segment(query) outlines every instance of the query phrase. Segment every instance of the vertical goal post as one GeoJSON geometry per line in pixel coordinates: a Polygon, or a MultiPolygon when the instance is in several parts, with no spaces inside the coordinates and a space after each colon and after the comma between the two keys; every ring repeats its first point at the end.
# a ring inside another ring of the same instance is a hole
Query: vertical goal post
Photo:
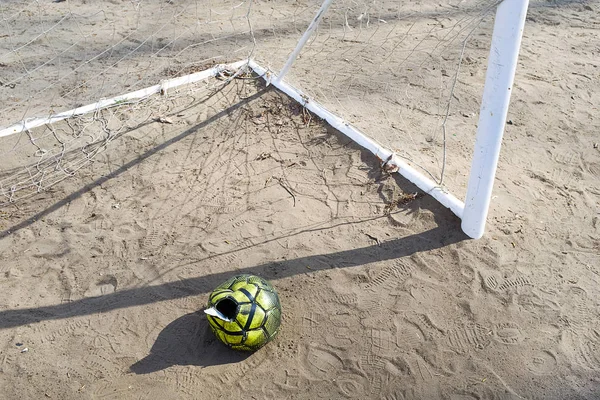
{"type": "Polygon", "coordinates": [[[284,79],[314,32],[318,29],[319,23],[335,0],[325,0],[290,54],[282,69],[277,73],[254,60],[252,53],[246,58],[236,62],[224,64],[183,76],[163,81],[159,84],[49,116],[40,118],[28,118],[16,124],[0,129],[0,138],[8,136],[77,116],[117,106],[123,102],[139,100],[158,94],[166,94],[170,89],[215,77],[225,70],[237,70],[249,68],[266,81],[291,97],[317,116],[327,121],[330,125],[379,158],[388,171],[397,172],[450,210],[462,220],[461,227],[469,237],[477,239],[483,236],[486,223],[512,89],[529,0],[503,0],[496,4],[496,10],[484,86],[480,106],[479,118],[471,167],[469,174],[465,202],[458,199],[441,184],[441,179],[437,182],[406,161],[393,151],[374,140],[368,135],[318,102],[284,79]]]}
{"type": "Polygon", "coordinates": [[[481,105],[475,145],[462,218],[462,229],[469,236],[473,238],[482,238],[484,231],[492,194],[493,187],[512,90],[526,17],[529,0],[504,0],[498,7],[496,14],[481,105]]]}

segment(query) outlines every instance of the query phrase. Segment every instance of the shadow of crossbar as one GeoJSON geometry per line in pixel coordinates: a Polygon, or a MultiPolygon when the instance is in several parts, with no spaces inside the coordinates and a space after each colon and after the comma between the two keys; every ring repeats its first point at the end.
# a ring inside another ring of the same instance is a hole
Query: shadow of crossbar
{"type": "MultiPolygon", "coordinates": [[[[67,303],[40,307],[0,311],[0,329],[6,329],[44,321],[71,318],[84,315],[109,312],[113,310],[150,304],[162,301],[168,301],[208,293],[217,285],[231,276],[232,271],[227,271],[145,287],[127,289],[105,295],[77,300],[67,303]]],[[[446,222],[436,228],[417,234],[384,242],[380,245],[375,245],[332,253],[315,255],[287,260],[282,260],[239,269],[235,273],[244,273],[257,274],[269,279],[275,280],[328,269],[354,267],[374,262],[389,260],[409,256],[413,254],[446,246],[466,239],[466,235],[451,226],[453,222],[446,217],[446,222]],[[311,265],[311,271],[307,271],[306,265],[311,265]]],[[[202,263],[210,262],[209,258],[202,263]]]]}

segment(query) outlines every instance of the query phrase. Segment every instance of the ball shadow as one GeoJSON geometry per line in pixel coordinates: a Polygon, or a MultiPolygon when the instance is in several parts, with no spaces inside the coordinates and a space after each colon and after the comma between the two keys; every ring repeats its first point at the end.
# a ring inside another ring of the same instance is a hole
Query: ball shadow
{"type": "Polygon", "coordinates": [[[194,312],[185,315],[172,322],[161,331],[149,353],[146,357],[130,366],[132,372],[138,374],[146,374],[162,370],[175,365],[191,365],[204,367],[208,366],[235,363],[242,361],[249,357],[251,353],[235,351],[230,349],[217,340],[212,332],[204,315],[198,312],[194,312]]]}

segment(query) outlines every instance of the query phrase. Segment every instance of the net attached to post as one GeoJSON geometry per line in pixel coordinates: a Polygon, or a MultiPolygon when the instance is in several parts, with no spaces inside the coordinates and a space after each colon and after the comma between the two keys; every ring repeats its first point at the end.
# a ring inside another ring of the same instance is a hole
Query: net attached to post
{"type": "MultiPolygon", "coordinates": [[[[275,72],[279,71],[322,4],[321,0],[278,5],[268,1],[222,1],[156,2],[98,3],[78,1],[44,3],[27,0],[6,2],[1,9],[0,63],[0,130],[20,121],[31,121],[156,85],[166,80],[203,71],[215,65],[251,59],[275,72]]],[[[433,180],[458,195],[465,189],[493,18],[497,2],[480,0],[441,3],[437,2],[334,0],[285,79],[382,145],[398,154],[433,180]]],[[[48,123],[1,138],[0,154],[6,160],[0,173],[0,195],[7,204],[43,191],[89,164],[96,156],[132,128],[160,118],[166,106],[153,98],[165,95],[161,91],[133,100],[121,100],[107,108],[94,110],[54,123],[48,123]]]]}
{"type": "MultiPolygon", "coordinates": [[[[170,109],[169,100],[190,94],[185,88],[173,90],[151,90],[141,96],[116,98],[124,94],[158,85],[174,78],[197,73],[217,65],[251,57],[255,47],[250,18],[252,1],[128,2],[61,2],[9,1],[1,6],[0,65],[0,128],[2,132],[0,154],[3,160],[0,176],[0,204],[11,204],[48,189],[58,182],[77,173],[113,143],[127,132],[161,118],[170,109]],[[65,118],[53,118],[80,107],[87,111],[65,118]]],[[[212,81],[189,88],[192,92],[222,85],[223,81],[212,81]]]]}
{"type": "MultiPolygon", "coordinates": [[[[334,1],[285,78],[289,82],[387,148],[393,151],[434,181],[462,197],[466,186],[490,42],[493,18],[498,2],[482,0],[449,2],[371,1],[342,1],[334,1]]],[[[268,57],[263,57],[257,62],[271,65],[268,57]]],[[[273,68],[277,71],[284,63],[278,59],[273,68]]]]}

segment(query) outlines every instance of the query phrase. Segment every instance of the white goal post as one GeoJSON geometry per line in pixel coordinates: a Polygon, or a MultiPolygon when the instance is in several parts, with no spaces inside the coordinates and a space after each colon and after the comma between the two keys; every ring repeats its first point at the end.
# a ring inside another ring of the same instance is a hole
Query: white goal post
{"type": "Polygon", "coordinates": [[[234,63],[221,64],[205,70],[163,81],[159,84],[67,111],[40,118],[29,118],[0,130],[0,138],[66,119],[112,107],[126,101],[141,99],[180,86],[217,76],[225,70],[237,70],[248,67],[265,80],[300,103],[306,108],[379,158],[388,171],[396,171],[450,210],[462,220],[462,229],[470,238],[480,238],[484,233],[501,146],[528,5],[528,0],[502,0],[497,6],[480,109],[475,145],[464,203],[446,188],[432,179],[391,150],[372,139],[370,135],[336,114],[306,94],[301,89],[285,80],[286,75],[294,66],[295,61],[319,25],[334,0],[325,0],[290,55],[281,71],[274,72],[250,56],[234,63]]]}
{"type": "Polygon", "coordinates": [[[465,203],[461,218],[463,231],[472,238],[479,238],[483,235],[489,208],[501,145],[512,90],[529,0],[505,0],[499,5],[496,15],[481,107],[472,164],[470,171],[465,203]]]}
{"type": "MultiPolygon", "coordinates": [[[[499,5],[496,13],[485,83],[480,112],[475,146],[465,201],[460,200],[387,149],[383,148],[356,129],[318,104],[309,100],[298,90],[285,83],[283,79],[329,7],[334,0],[325,0],[311,24],[304,34],[279,74],[271,77],[268,81],[295,99],[343,133],[390,165],[395,166],[400,174],[448,208],[462,220],[462,229],[469,237],[477,239],[483,237],[498,162],[505,125],[529,1],[525,0],[503,0],[499,5]]],[[[257,73],[262,74],[266,72],[259,65],[251,64],[257,73]]]]}

